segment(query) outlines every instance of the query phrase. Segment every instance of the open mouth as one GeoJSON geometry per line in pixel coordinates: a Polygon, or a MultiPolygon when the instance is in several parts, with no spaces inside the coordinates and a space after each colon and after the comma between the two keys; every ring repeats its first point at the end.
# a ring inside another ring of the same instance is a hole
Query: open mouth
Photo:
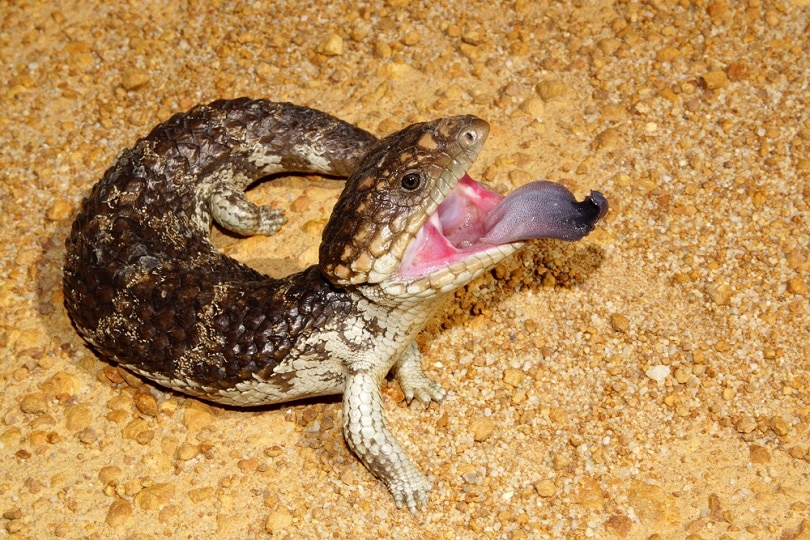
{"type": "Polygon", "coordinates": [[[573,241],[580,239],[592,231],[597,221],[607,213],[609,203],[601,193],[593,191],[582,202],[577,202],[573,194],[562,185],[546,181],[532,182],[515,190],[505,197],[486,188],[465,174],[424,224],[406,251],[397,274],[406,279],[419,278],[502,245],[516,243],[535,238],[551,238],[573,241]]]}

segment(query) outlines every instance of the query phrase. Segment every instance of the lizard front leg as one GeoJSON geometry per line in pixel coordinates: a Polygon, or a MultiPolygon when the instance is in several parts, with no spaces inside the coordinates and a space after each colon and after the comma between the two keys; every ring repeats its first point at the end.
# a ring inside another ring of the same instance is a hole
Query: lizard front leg
{"type": "Polygon", "coordinates": [[[426,504],[427,494],[431,487],[431,483],[406,454],[389,429],[384,413],[378,378],[366,371],[355,371],[348,374],[343,400],[343,423],[344,435],[348,445],[369,470],[385,483],[394,498],[397,507],[405,505],[414,513],[419,506],[426,504]]]}
{"type": "Polygon", "coordinates": [[[249,236],[257,234],[271,235],[278,231],[286,220],[283,210],[257,205],[248,200],[243,190],[225,183],[220,183],[212,189],[209,202],[211,215],[221,226],[237,234],[249,236]]]}

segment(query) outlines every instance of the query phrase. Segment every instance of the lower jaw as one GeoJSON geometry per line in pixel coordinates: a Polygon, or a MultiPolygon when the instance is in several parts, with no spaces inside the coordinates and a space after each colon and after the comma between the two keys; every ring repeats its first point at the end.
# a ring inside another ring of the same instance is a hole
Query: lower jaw
{"type": "Polygon", "coordinates": [[[477,251],[466,258],[453,263],[422,276],[410,276],[395,274],[391,278],[380,284],[387,296],[403,298],[426,299],[437,297],[451,292],[463,286],[492,268],[513,254],[526,244],[520,242],[509,244],[491,246],[485,250],[477,251]]]}

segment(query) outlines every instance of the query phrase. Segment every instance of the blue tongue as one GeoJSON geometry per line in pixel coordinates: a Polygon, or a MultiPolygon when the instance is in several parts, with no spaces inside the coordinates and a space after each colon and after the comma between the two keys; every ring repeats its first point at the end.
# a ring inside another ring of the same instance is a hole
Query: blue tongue
{"type": "Polygon", "coordinates": [[[573,194],[560,184],[548,181],[534,181],[515,190],[497,204],[488,214],[481,242],[492,244],[504,244],[538,238],[549,238],[573,241],[581,239],[594,229],[596,222],[608,212],[608,201],[599,191],[593,191],[581,202],[577,202],[573,194]]]}

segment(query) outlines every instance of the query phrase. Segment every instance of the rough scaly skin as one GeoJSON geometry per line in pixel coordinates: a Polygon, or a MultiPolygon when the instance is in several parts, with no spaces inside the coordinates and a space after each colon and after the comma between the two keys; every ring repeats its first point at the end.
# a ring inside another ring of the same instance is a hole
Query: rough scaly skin
{"type": "Polygon", "coordinates": [[[102,355],[162,385],[215,402],[244,406],[282,402],[311,396],[343,394],[344,438],[363,463],[388,486],[398,506],[406,505],[413,511],[425,502],[430,483],[408,457],[387,427],[379,385],[390,370],[398,379],[408,400],[440,401],[446,392],[423,373],[414,339],[445,294],[461,286],[519,248],[519,243],[495,247],[467,262],[417,278],[404,278],[396,272],[412,238],[476,157],[489,131],[486,122],[467,115],[411,126],[383,140],[321,112],[288,104],[241,99],[215,102],[172,117],[119,157],[83,204],[69,237],[64,272],[65,305],[79,333],[102,355]],[[242,191],[257,178],[284,171],[303,171],[350,177],[324,232],[319,264],[281,280],[271,279],[218,252],[208,240],[212,220],[239,234],[273,234],[283,222],[281,212],[248,203],[242,191]]]}

